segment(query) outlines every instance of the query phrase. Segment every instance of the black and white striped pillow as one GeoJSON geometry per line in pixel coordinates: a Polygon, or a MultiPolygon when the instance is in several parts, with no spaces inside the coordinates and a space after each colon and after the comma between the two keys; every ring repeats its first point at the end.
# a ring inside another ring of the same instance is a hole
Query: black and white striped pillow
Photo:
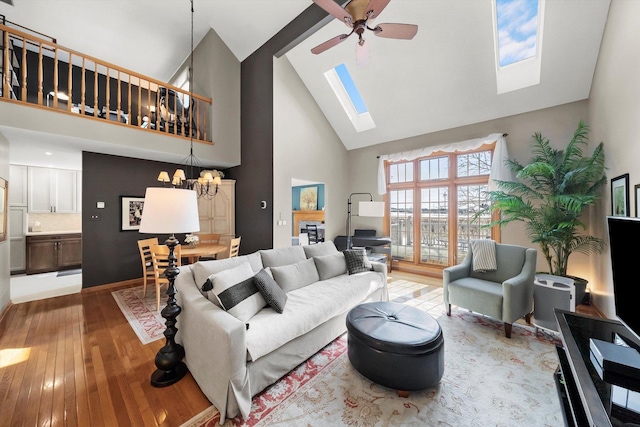
{"type": "Polygon", "coordinates": [[[253,278],[254,274],[249,263],[247,262],[234,268],[210,275],[202,289],[206,294],[207,298],[218,305],[230,314],[242,321],[246,322],[263,308],[267,305],[267,303],[255,284],[253,278]]]}

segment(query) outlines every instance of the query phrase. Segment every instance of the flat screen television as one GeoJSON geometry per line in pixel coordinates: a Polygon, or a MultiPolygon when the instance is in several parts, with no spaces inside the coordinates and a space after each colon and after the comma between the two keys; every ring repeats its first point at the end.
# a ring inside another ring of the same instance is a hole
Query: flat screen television
{"type": "Polygon", "coordinates": [[[640,266],[637,247],[640,242],[640,218],[609,216],[607,220],[610,243],[609,245],[612,269],[614,298],[617,318],[623,323],[640,339],[640,306],[637,296],[640,289],[640,266]]]}

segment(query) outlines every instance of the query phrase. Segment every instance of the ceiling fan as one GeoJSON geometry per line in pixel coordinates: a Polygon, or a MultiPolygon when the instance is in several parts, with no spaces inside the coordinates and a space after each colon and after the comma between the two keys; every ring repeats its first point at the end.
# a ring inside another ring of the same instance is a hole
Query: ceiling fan
{"type": "Polygon", "coordinates": [[[339,35],[330,39],[311,49],[312,53],[317,54],[321,53],[337,45],[347,39],[350,35],[354,33],[358,35],[357,54],[358,63],[364,63],[368,57],[368,45],[366,45],[363,36],[365,29],[372,31],[376,36],[395,39],[402,39],[411,40],[416,34],[418,29],[418,25],[395,23],[387,23],[379,24],[372,28],[368,24],[369,21],[377,18],[382,11],[388,4],[391,0],[351,0],[344,8],[340,6],[332,0],[313,0],[313,2],[337,19],[345,23],[352,31],[348,33],[339,35]]]}

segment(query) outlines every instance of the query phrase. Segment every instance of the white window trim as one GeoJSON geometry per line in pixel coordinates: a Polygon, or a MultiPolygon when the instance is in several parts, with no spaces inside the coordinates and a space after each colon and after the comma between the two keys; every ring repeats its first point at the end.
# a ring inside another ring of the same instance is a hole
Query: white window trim
{"type": "Polygon", "coordinates": [[[463,152],[479,149],[482,145],[495,143],[488,186],[488,190],[492,191],[497,189],[497,185],[494,180],[509,181],[513,181],[513,175],[510,169],[505,165],[505,160],[509,159],[506,140],[503,134],[495,133],[483,138],[479,138],[465,141],[422,148],[410,151],[379,156],[378,181],[378,194],[382,195],[387,193],[386,176],[384,165],[385,161],[393,162],[406,161],[411,161],[421,157],[425,157],[439,151],[448,153],[455,152],[463,152]]]}
{"type": "Polygon", "coordinates": [[[348,117],[352,123],[356,131],[360,132],[375,128],[376,126],[369,112],[367,112],[359,115],[340,79],[334,68],[332,68],[324,73],[324,75],[335,94],[348,117]]]}
{"type": "Polygon", "coordinates": [[[494,43],[497,89],[497,94],[501,94],[540,84],[541,65],[544,19],[545,0],[538,0],[538,9],[536,43],[536,55],[532,57],[501,67],[500,65],[499,34],[497,18],[497,7],[496,0],[492,0],[492,12],[494,35],[494,43]]]}

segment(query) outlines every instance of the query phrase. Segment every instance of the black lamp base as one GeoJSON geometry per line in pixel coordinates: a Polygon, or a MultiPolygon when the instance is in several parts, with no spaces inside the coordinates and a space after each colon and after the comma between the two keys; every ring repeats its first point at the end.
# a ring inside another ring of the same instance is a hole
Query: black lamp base
{"type": "Polygon", "coordinates": [[[185,376],[188,371],[187,365],[183,362],[180,363],[170,371],[165,371],[158,369],[152,373],[151,380],[151,385],[155,387],[163,387],[171,385],[177,382],[185,376]]]}

